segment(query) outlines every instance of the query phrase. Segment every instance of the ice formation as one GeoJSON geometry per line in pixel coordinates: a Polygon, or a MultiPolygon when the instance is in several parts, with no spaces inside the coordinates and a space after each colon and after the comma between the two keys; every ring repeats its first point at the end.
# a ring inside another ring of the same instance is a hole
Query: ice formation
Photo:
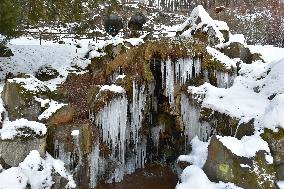
{"type": "Polygon", "coordinates": [[[133,80],[133,97],[130,111],[131,113],[131,120],[129,137],[128,141],[132,141],[135,145],[136,157],[135,156],[136,162],[136,168],[143,168],[145,164],[141,162],[143,161],[144,162],[143,154],[146,154],[146,147],[145,150],[141,149],[141,146],[139,146],[139,143],[141,143],[141,136],[139,133],[142,127],[142,122],[144,117],[143,113],[145,108],[146,100],[145,86],[143,84],[140,88],[133,80]],[[140,150],[142,152],[137,152],[140,150]]]}
{"type": "Polygon", "coordinates": [[[189,99],[186,95],[182,93],[181,96],[181,113],[183,121],[184,127],[184,133],[186,137],[186,145],[196,136],[203,141],[207,140],[211,132],[211,126],[206,122],[201,122],[199,121],[200,113],[200,109],[196,106],[191,103],[190,103],[189,99]]]}
{"type": "Polygon", "coordinates": [[[175,102],[175,95],[174,97],[175,89],[175,84],[183,85],[191,79],[194,78],[198,77],[201,72],[201,59],[195,58],[196,59],[188,58],[181,58],[176,61],[172,61],[168,58],[165,62],[161,62],[162,83],[162,85],[165,89],[165,95],[169,98],[169,102],[172,108],[175,102]]]}
{"type": "Polygon", "coordinates": [[[125,137],[127,122],[127,108],[128,102],[126,97],[124,96],[123,96],[118,98],[114,99],[97,114],[96,119],[96,124],[100,129],[102,140],[102,142],[106,143],[111,149],[112,153],[111,153],[113,157],[117,154],[118,159],[124,164],[125,145],[126,137],[125,137]],[[116,152],[116,148],[118,148],[118,155],[116,152]]]}
{"type": "Polygon", "coordinates": [[[151,128],[151,137],[155,147],[158,149],[159,147],[159,143],[160,135],[165,132],[165,124],[161,123],[158,126],[154,127],[151,128]]]}

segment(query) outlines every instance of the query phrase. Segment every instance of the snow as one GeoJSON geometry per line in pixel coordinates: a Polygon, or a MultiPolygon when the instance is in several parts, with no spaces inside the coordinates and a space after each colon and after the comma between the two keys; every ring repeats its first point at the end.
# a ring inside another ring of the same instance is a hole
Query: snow
{"type": "Polygon", "coordinates": [[[278,129],[276,128],[284,128],[284,113],[283,109],[284,105],[284,94],[279,94],[281,95],[277,95],[269,104],[266,108],[264,113],[262,117],[258,120],[258,126],[262,128],[268,128],[275,131],[278,129]]]}
{"type": "Polygon", "coordinates": [[[39,115],[38,119],[40,120],[47,119],[58,110],[62,108],[64,106],[68,104],[66,104],[57,102],[57,101],[52,100],[50,101],[49,102],[49,107],[40,115],[39,115]]]}
{"type": "Polygon", "coordinates": [[[72,136],[78,136],[79,134],[79,130],[73,130],[71,133],[72,136]]]}
{"type": "Polygon", "coordinates": [[[250,45],[248,45],[249,48],[252,53],[260,53],[265,62],[269,63],[279,61],[279,60],[284,58],[284,48],[280,48],[269,45],[263,45],[265,46],[259,45],[254,45],[256,46],[250,45]]]}
{"type": "Polygon", "coordinates": [[[224,65],[227,69],[231,69],[232,67],[236,67],[236,63],[235,61],[231,59],[227,56],[216,49],[208,46],[206,49],[209,54],[211,55],[217,60],[224,64],[224,65]]]}
{"type": "Polygon", "coordinates": [[[36,93],[34,92],[39,92],[48,90],[48,87],[41,81],[36,78],[32,75],[31,74],[27,74],[22,78],[18,78],[8,79],[8,82],[12,83],[14,82],[20,84],[23,88],[27,90],[36,93]]]}
{"type": "Polygon", "coordinates": [[[189,18],[182,24],[178,26],[177,27],[177,31],[182,31],[187,25],[191,25],[192,26],[189,30],[184,32],[185,33],[181,35],[184,36],[188,36],[191,32],[189,31],[201,29],[206,32],[208,31],[211,26],[212,28],[215,36],[219,39],[220,43],[223,42],[224,42],[224,38],[222,33],[221,33],[219,29],[223,30],[223,29],[227,30],[229,28],[227,27],[225,22],[214,21],[206,11],[203,7],[202,5],[198,5],[197,7],[193,9],[189,18]],[[198,18],[202,19],[200,23],[196,23],[198,20],[198,18]]]}
{"type": "Polygon", "coordinates": [[[198,96],[202,96],[204,98],[198,100],[202,101],[202,107],[210,108],[211,109],[230,116],[238,118],[242,122],[247,122],[254,118],[262,116],[269,102],[268,96],[263,93],[259,93],[255,92],[256,87],[258,86],[260,81],[261,80],[257,79],[265,74],[266,70],[265,68],[266,64],[256,62],[249,65],[243,64],[240,72],[240,76],[236,77],[233,86],[227,89],[215,87],[208,83],[206,83],[198,87],[191,86],[188,88],[190,93],[198,96]]]}
{"type": "Polygon", "coordinates": [[[35,96],[34,98],[37,102],[41,103],[41,107],[43,108],[47,106],[50,102],[50,100],[48,99],[42,99],[35,96]]]}
{"type": "Polygon", "coordinates": [[[102,86],[101,87],[100,91],[105,91],[106,90],[117,93],[125,93],[126,92],[125,89],[120,86],[114,85],[109,86],[111,85],[104,85],[102,86]]]}
{"type": "Polygon", "coordinates": [[[6,66],[1,66],[0,77],[2,81],[5,77],[6,73],[10,72],[16,75],[20,73],[33,74],[41,67],[45,65],[49,65],[54,68],[56,68],[60,75],[58,78],[49,81],[43,82],[49,85],[49,89],[55,90],[59,84],[65,81],[67,76],[70,71],[67,70],[74,70],[71,66],[77,65],[82,68],[85,68],[89,63],[90,65],[90,60],[83,59],[80,57],[84,57],[87,50],[86,48],[82,48],[78,50],[74,45],[60,45],[56,44],[51,41],[49,42],[43,43],[43,45],[39,45],[39,40],[33,39],[34,38],[29,39],[25,37],[14,39],[9,42],[8,46],[15,55],[11,57],[0,57],[1,64],[6,66]]]}
{"type": "Polygon", "coordinates": [[[240,156],[250,158],[255,156],[257,152],[262,150],[268,152],[266,153],[270,153],[270,150],[267,142],[262,139],[258,134],[256,134],[252,136],[245,136],[241,138],[241,140],[236,139],[238,138],[228,136],[220,137],[222,136],[217,136],[217,137],[223,144],[225,146],[233,153],[238,156],[240,156]]]}
{"type": "Polygon", "coordinates": [[[177,184],[176,189],[221,189],[240,189],[242,188],[238,187],[231,183],[222,183],[224,182],[215,183],[210,181],[207,176],[203,171],[202,169],[197,166],[193,165],[191,165],[183,170],[183,171],[180,178],[181,181],[182,182],[177,184]]]}
{"type": "Polygon", "coordinates": [[[178,161],[185,161],[190,163],[190,164],[198,166],[200,168],[202,168],[204,165],[207,159],[208,153],[208,148],[209,142],[203,142],[199,140],[197,136],[196,137],[192,139],[191,143],[192,147],[192,150],[190,154],[188,155],[183,155],[179,156],[178,161]]]}
{"type": "Polygon", "coordinates": [[[116,78],[116,80],[120,79],[124,79],[126,75],[122,74],[123,75],[118,75],[116,78]]]}
{"type": "Polygon", "coordinates": [[[284,189],[284,181],[279,181],[278,180],[277,185],[279,188],[280,189],[284,189]]]}
{"type": "Polygon", "coordinates": [[[64,163],[59,160],[54,160],[48,153],[46,159],[42,159],[38,151],[35,150],[30,152],[23,162],[20,163],[18,167],[13,167],[3,171],[0,174],[0,189],[10,189],[11,187],[14,189],[22,189],[26,188],[27,184],[31,184],[30,185],[32,189],[47,188],[51,188],[54,183],[52,179],[54,172],[67,179],[68,183],[66,187],[71,188],[75,188],[76,186],[72,176],[68,173],[64,167],[64,163]]]}
{"type": "Polygon", "coordinates": [[[25,133],[24,131],[21,130],[25,129],[29,129],[35,133],[36,135],[43,136],[46,134],[47,130],[46,125],[35,121],[29,121],[26,119],[22,118],[14,121],[5,121],[4,120],[2,129],[0,129],[0,135],[2,140],[12,139],[17,136],[20,136],[27,137],[33,134],[29,133],[25,133]]]}
{"type": "Polygon", "coordinates": [[[241,164],[239,165],[243,168],[250,168],[252,167],[246,164],[241,164]]]}

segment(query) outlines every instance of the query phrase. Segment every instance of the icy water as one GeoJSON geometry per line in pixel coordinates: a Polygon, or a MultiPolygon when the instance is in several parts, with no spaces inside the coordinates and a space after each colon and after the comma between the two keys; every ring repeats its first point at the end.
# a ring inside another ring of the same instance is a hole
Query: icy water
{"type": "Polygon", "coordinates": [[[139,169],[131,175],[127,175],[125,176],[123,181],[119,183],[109,184],[104,184],[97,187],[97,189],[174,189],[178,181],[178,176],[172,172],[170,168],[169,167],[165,167],[158,165],[145,166],[147,167],[144,169],[139,169]]]}

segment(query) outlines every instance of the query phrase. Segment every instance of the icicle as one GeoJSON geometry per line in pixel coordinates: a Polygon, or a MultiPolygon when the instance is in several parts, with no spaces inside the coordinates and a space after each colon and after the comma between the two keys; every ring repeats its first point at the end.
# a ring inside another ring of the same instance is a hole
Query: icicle
{"type": "Polygon", "coordinates": [[[144,94],[145,88],[145,86],[142,86],[139,90],[138,87],[135,83],[135,81],[133,81],[133,97],[132,101],[131,118],[131,125],[132,139],[134,142],[134,144],[137,144],[139,140],[139,133],[138,133],[142,126],[143,116],[143,112],[146,101],[146,95],[144,94]]]}
{"type": "Polygon", "coordinates": [[[174,105],[174,82],[175,78],[174,71],[171,60],[168,59],[165,63],[166,65],[166,75],[165,73],[166,78],[164,79],[166,79],[165,88],[166,95],[169,99],[170,106],[173,107],[174,105]]]}
{"type": "Polygon", "coordinates": [[[187,141],[187,145],[195,136],[198,136],[200,140],[207,140],[211,132],[211,126],[207,123],[202,123],[199,121],[200,115],[200,108],[190,103],[189,100],[185,94],[181,94],[181,113],[184,125],[184,133],[186,137],[187,141]]]}
{"type": "Polygon", "coordinates": [[[164,71],[165,67],[165,65],[163,61],[161,61],[161,68],[162,82],[162,88],[164,88],[165,75],[164,71]]]}
{"type": "Polygon", "coordinates": [[[124,164],[125,144],[125,133],[127,121],[127,102],[128,104],[126,97],[122,97],[114,99],[98,113],[96,117],[96,125],[100,127],[101,127],[101,134],[103,142],[104,142],[110,147],[112,152],[113,157],[115,154],[117,146],[119,150],[118,153],[118,157],[120,161],[124,164]]]}
{"type": "Polygon", "coordinates": [[[195,77],[198,77],[200,75],[201,69],[201,59],[197,58],[198,59],[195,59],[194,63],[195,73],[195,77]]]}
{"type": "Polygon", "coordinates": [[[90,174],[90,188],[95,188],[97,185],[97,181],[99,169],[99,145],[97,141],[93,146],[92,152],[91,153],[88,157],[88,162],[90,162],[90,168],[89,166],[90,174]]]}
{"type": "Polygon", "coordinates": [[[165,124],[160,124],[159,126],[153,127],[151,129],[151,137],[154,144],[157,148],[157,150],[159,146],[159,142],[160,134],[161,134],[165,132],[165,124]]]}

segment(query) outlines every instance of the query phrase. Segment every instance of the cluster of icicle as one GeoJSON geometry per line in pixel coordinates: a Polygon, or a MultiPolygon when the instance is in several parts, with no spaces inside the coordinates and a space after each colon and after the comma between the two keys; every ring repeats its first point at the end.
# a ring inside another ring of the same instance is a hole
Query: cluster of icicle
{"type": "Polygon", "coordinates": [[[211,131],[211,126],[206,122],[202,122],[199,120],[200,116],[200,109],[198,106],[191,103],[186,95],[182,93],[181,96],[181,113],[184,125],[184,134],[186,137],[186,142],[185,147],[187,146],[192,139],[196,136],[201,140],[205,141],[209,138],[211,131]]]}
{"type": "Polygon", "coordinates": [[[201,60],[199,59],[185,58],[181,58],[174,62],[169,59],[164,62],[161,63],[162,80],[162,84],[165,89],[165,95],[169,98],[169,102],[172,108],[172,105],[173,107],[175,101],[174,98],[174,87],[177,82],[179,85],[183,85],[190,79],[196,77],[198,77],[201,71],[201,60]]]}
{"type": "Polygon", "coordinates": [[[128,141],[132,141],[135,145],[136,156],[135,159],[135,167],[138,168],[143,168],[144,166],[144,161],[146,154],[146,147],[145,150],[139,148],[139,144],[141,144],[142,138],[141,139],[142,135],[138,133],[141,130],[142,126],[142,122],[144,118],[144,115],[143,115],[145,107],[146,101],[145,87],[144,85],[139,88],[138,87],[134,80],[133,83],[133,97],[131,107],[131,118],[130,131],[131,135],[128,141]]]}
{"type": "MultiPolygon", "coordinates": [[[[232,86],[233,84],[234,79],[236,78],[237,74],[236,72],[231,73],[231,74],[227,72],[220,71],[216,71],[215,69],[214,74],[214,76],[217,80],[217,87],[220,88],[228,88],[232,86]]],[[[204,70],[204,77],[206,82],[209,82],[209,78],[208,71],[206,70],[204,70]]]]}
{"type": "MultiPolygon", "coordinates": [[[[144,109],[146,102],[145,86],[138,87],[138,85],[133,81],[133,97],[132,102],[130,105],[131,120],[128,122],[128,101],[125,95],[115,98],[110,102],[102,109],[99,112],[96,116],[95,121],[96,124],[99,128],[101,137],[103,142],[108,145],[111,150],[111,159],[118,160],[120,164],[116,169],[112,175],[107,182],[118,182],[122,180],[125,173],[129,174],[133,172],[138,168],[144,168],[144,166],[146,155],[146,142],[139,133],[141,129],[142,125],[144,109]],[[132,149],[129,149],[130,153],[130,157],[125,158],[126,150],[131,142],[133,144],[136,146],[132,149]]],[[[104,164],[103,160],[99,160],[104,164]]]]}

